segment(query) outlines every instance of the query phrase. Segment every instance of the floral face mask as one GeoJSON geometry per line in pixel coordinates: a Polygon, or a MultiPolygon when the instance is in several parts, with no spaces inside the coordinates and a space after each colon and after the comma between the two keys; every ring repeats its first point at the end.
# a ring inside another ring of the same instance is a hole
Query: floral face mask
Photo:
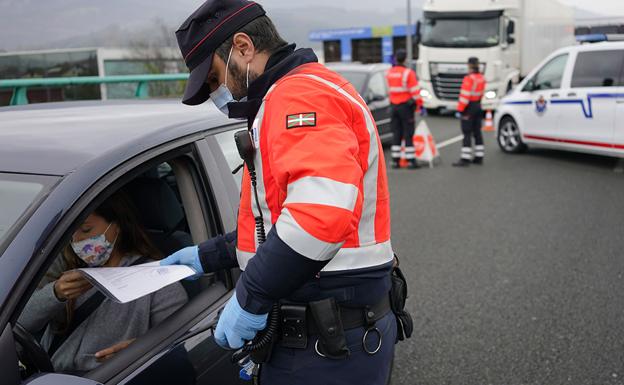
{"type": "Polygon", "coordinates": [[[76,242],[71,242],[71,247],[78,257],[91,267],[98,267],[103,265],[110,259],[117,237],[117,235],[112,243],[106,240],[105,234],[112,224],[112,222],[102,234],[76,242]]]}

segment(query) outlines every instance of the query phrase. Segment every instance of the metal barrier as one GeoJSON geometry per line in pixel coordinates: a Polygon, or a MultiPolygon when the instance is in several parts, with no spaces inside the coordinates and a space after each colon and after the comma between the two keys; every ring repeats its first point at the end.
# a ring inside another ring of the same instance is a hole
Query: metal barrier
{"type": "Polygon", "coordinates": [[[27,89],[35,87],[66,86],[73,85],[98,84],[121,83],[139,83],[134,96],[138,98],[149,98],[149,82],[176,81],[187,80],[189,76],[186,72],[179,74],[158,74],[105,76],[101,77],[97,76],[64,77],[54,78],[42,78],[12,79],[0,80],[0,89],[13,88],[13,93],[10,101],[10,105],[23,105],[28,104],[27,89]]]}

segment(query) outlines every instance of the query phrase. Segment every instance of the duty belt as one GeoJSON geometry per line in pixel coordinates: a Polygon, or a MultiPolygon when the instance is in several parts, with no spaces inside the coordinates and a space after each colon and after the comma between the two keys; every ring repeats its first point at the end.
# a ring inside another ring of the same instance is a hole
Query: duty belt
{"type": "Polygon", "coordinates": [[[373,350],[364,349],[370,354],[375,354],[381,345],[381,333],[375,326],[376,322],[385,316],[391,309],[389,296],[385,296],[382,300],[375,304],[370,306],[351,307],[337,304],[333,298],[312,302],[308,304],[295,304],[285,303],[281,305],[281,330],[279,343],[282,347],[298,349],[305,349],[308,345],[308,337],[316,336],[315,348],[318,354],[336,359],[344,358],[350,354],[346,344],[344,331],[362,327],[366,329],[363,341],[364,346],[368,334],[372,332],[378,335],[379,341],[379,346],[373,350]]]}

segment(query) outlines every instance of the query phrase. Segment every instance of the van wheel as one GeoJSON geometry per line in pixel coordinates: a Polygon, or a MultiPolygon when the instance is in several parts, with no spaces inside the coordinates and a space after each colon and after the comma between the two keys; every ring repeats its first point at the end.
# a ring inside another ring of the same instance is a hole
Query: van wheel
{"type": "Polygon", "coordinates": [[[528,147],[523,143],[518,126],[514,119],[506,115],[501,121],[497,135],[499,145],[503,152],[510,153],[519,153],[525,151],[528,147]]]}

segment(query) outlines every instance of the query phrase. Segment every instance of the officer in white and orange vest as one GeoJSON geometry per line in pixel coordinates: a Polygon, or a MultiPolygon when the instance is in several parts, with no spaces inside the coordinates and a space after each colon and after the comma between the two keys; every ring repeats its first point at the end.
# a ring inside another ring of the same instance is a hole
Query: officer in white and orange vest
{"type": "Polygon", "coordinates": [[[413,137],[415,129],[415,111],[425,111],[422,107],[422,101],[416,73],[405,65],[407,55],[405,49],[398,49],[395,54],[396,64],[387,72],[386,76],[389,89],[389,95],[392,106],[391,127],[393,134],[393,140],[391,149],[392,163],[392,168],[398,168],[401,156],[401,147],[404,140],[405,146],[405,156],[409,163],[408,167],[414,169],[419,167],[415,155],[415,149],[413,143],[413,137]]]}
{"type": "Polygon", "coordinates": [[[483,110],[481,104],[481,100],[484,94],[486,82],[479,69],[479,59],[471,56],[468,60],[468,69],[469,73],[464,77],[461,87],[457,108],[457,116],[461,121],[461,128],[463,135],[463,141],[460,159],[452,165],[459,167],[465,167],[472,163],[482,165],[484,157],[484,148],[482,130],[483,110]],[[472,140],[473,136],[475,141],[474,157],[472,151],[472,140]]]}
{"type": "Polygon", "coordinates": [[[215,342],[227,349],[243,349],[235,360],[244,363],[241,375],[258,375],[262,384],[387,384],[396,341],[411,335],[411,317],[403,310],[405,296],[390,288],[401,286],[391,243],[389,195],[383,151],[374,120],[366,104],[351,84],[319,63],[312,49],[297,49],[283,40],[259,4],[245,0],[207,0],[177,31],[177,39],[190,73],[183,100],[184,104],[197,105],[211,99],[219,109],[231,118],[245,119],[249,127],[234,136],[245,165],[236,232],[220,236],[181,250],[164,259],[161,264],[186,264],[203,273],[238,267],[243,271],[236,285],[235,293],[222,311],[215,333],[215,342]],[[251,352],[251,367],[244,356],[251,352]]]}

